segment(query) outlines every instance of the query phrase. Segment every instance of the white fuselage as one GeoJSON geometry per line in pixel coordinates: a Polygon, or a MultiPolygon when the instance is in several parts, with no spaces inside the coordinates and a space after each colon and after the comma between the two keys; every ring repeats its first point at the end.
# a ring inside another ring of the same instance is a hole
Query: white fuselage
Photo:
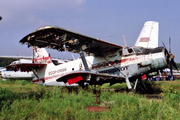
{"type": "Polygon", "coordinates": [[[13,71],[6,71],[6,69],[2,69],[1,71],[0,69],[0,76],[4,79],[10,79],[25,80],[31,80],[35,77],[34,76],[33,72],[27,72],[15,71],[17,72],[13,71]]]}
{"type": "MultiPolygon", "coordinates": [[[[86,59],[89,69],[93,71],[97,71],[101,73],[104,73],[115,74],[124,78],[127,76],[129,77],[133,77],[140,76],[147,73],[155,71],[159,69],[162,69],[168,66],[165,57],[164,52],[160,52],[149,54],[140,54],[138,55],[134,54],[127,56],[120,55],[120,50],[113,54],[112,53],[108,54],[104,57],[101,57],[87,56],[86,59]],[[139,63],[141,63],[141,66],[139,66],[139,63]]],[[[42,68],[37,70],[38,79],[35,77],[33,80],[34,83],[41,84],[43,79],[45,80],[45,84],[48,85],[63,85],[65,84],[62,82],[56,82],[57,79],[64,75],[69,73],[73,71],[85,70],[81,59],[79,57],[78,59],[59,65],[56,66],[52,63],[48,64],[42,68]]],[[[67,83],[64,85],[68,85],[68,83],[67,83]]]]}
{"type": "MultiPolygon", "coordinates": [[[[24,80],[31,80],[35,77],[34,76],[33,72],[21,72],[20,70],[18,71],[8,71],[4,68],[5,69],[1,69],[0,72],[0,77],[2,77],[4,79],[9,79],[24,80]]],[[[19,59],[18,61],[14,61],[9,65],[13,65],[21,63],[32,63],[32,60],[24,59],[19,59]]]]}

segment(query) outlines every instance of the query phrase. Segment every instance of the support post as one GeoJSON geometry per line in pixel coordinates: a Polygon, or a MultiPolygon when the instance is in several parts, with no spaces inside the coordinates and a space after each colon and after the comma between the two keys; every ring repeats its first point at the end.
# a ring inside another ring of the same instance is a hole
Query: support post
{"type": "Polygon", "coordinates": [[[133,89],[132,88],[131,83],[130,85],[129,77],[126,77],[126,83],[129,90],[133,89]]]}
{"type": "Polygon", "coordinates": [[[135,90],[137,85],[138,80],[137,78],[134,86],[134,90],[135,90]]]}
{"type": "Polygon", "coordinates": [[[147,92],[147,90],[146,85],[144,83],[141,77],[139,77],[140,82],[141,82],[147,92]]]}
{"type": "Polygon", "coordinates": [[[38,79],[39,81],[39,78],[37,74],[36,73],[32,67],[32,71],[34,74],[38,79]]]}
{"type": "Polygon", "coordinates": [[[89,68],[87,63],[82,49],[80,45],[79,50],[80,50],[80,54],[84,67],[86,71],[91,71],[89,68]]]}

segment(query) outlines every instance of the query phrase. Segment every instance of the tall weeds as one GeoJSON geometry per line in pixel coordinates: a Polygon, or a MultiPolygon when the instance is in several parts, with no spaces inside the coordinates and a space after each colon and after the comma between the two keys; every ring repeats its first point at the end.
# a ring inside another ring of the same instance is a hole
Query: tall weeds
{"type": "MultiPolygon", "coordinates": [[[[162,99],[148,99],[142,95],[138,94],[124,92],[104,91],[101,92],[100,100],[108,102],[109,101],[113,101],[113,104],[108,105],[109,109],[104,112],[91,113],[87,111],[86,106],[99,106],[94,104],[95,100],[92,90],[84,90],[78,87],[74,88],[68,87],[49,87],[31,84],[30,82],[8,82],[6,83],[2,83],[0,89],[0,119],[63,119],[67,119],[72,120],[76,119],[81,120],[103,119],[121,120],[138,119],[142,120],[147,119],[176,119],[180,118],[180,99],[179,86],[174,86],[166,87],[167,83],[160,84],[156,84],[160,87],[162,99]],[[22,91],[20,91],[15,87],[22,87],[22,91]],[[7,87],[1,87],[5,85],[7,87]]],[[[127,89],[122,87],[121,87],[121,89],[127,89]]],[[[114,87],[118,87],[117,85],[114,87]]]]}

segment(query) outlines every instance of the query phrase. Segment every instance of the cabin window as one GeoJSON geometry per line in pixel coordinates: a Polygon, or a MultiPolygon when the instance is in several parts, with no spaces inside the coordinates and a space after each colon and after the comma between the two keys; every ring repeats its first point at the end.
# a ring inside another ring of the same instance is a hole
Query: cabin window
{"type": "Polygon", "coordinates": [[[99,69],[101,66],[101,64],[99,62],[97,66],[99,69]]]}
{"type": "Polygon", "coordinates": [[[115,60],[115,63],[118,64],[118,60],[115,60]]]}
{"type": "Polygon", "coordinates": [[[129,53],[132,53],[133,51],[130,47],[128,50],[129,53]]]}
{"type": "Polygon", "coordinates": [[[103,63],[103,67],[106,67],[106,63],[103,63]]]}
{"type": "Polygon", "coordinates": [[[124,48],[123,51],[123,55],[126,55],[130,53],[128,51],[127,48],[124,48]]]}
{"type": "Polygon", "coordinates": [[[122,51],[119,51],[119,56],[122,56],[122,51]]]}
{"type": "Polygon", "coordinates": [[[134,53],[134,52],[132,48],[124,48],[123,51],[123,55],[128,55],[134,53]]]}
{"type": "Polygon", "coordinates": [[[112,65],[112,61],[109,61],[109,65],[112,65]]]}

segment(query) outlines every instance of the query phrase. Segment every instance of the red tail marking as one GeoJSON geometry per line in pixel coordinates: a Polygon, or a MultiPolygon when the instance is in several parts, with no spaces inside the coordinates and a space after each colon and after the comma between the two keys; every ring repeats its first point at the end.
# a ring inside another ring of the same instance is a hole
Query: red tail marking
{"type": "Polygon", "coordinates": [[[149,42],[149,38],[147,37],[143,37],[145,38],[141,38],[139,42],[149,42]]]}

